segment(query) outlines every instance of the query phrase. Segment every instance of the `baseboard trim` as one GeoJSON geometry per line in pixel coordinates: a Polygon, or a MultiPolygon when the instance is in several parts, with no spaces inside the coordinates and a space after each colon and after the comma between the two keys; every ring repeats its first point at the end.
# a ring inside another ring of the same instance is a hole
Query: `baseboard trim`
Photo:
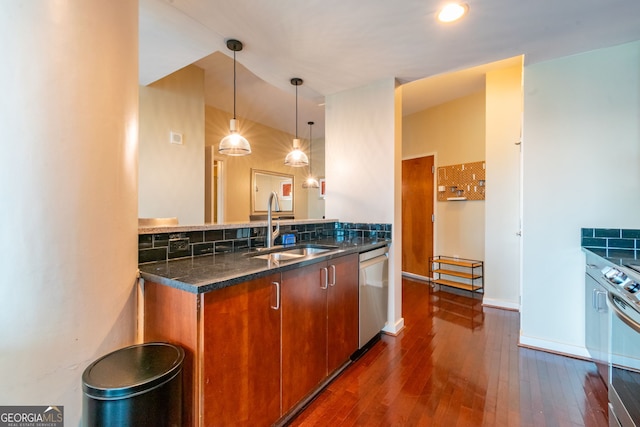
{"type": "Polygon", "coordinates": [[[401,274],[404,278],[405,277],[416,280],[423,281],[427,282],[431,280],[429,277],[403,271],[401,274]]]}
{"type": "Polygon", "coordinates": [[[574,358],[586,360],[590,360],[590,356],[585,347],[576,346],[557,342],[551,341],[520,335],[518,346],[551,353],[574,358]]]}
{"type": "Polygon", "coordinates": [[[519,304],[506,301],[488,298],[485,295],[483,298],[483,306],[497,308],[514,311],[520,311],[520,306],[519,304]]]}
{"type": "Polygon", "coordinates": [[[396,321],[392,327],[389,327],[388,322],[382,330],[382,332],[388,335],[397,336],[404,328],[404,318],[401,318],[396,321]]]}

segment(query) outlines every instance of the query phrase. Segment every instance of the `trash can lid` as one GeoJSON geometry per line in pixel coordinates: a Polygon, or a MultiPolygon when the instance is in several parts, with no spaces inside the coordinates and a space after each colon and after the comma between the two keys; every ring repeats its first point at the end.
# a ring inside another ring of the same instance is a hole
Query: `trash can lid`
{"type": "Polygon", "coordinates": [[[109,399],[120,398],[134,395],[151,389],[171,379],[181,371],[185,351],[180,347],[167,343],[153,342],[134,345],[114,351],[98,359],[86,368],[82,376],[83,384],[83,391],[88,395],[96,398],[109,399]]]}

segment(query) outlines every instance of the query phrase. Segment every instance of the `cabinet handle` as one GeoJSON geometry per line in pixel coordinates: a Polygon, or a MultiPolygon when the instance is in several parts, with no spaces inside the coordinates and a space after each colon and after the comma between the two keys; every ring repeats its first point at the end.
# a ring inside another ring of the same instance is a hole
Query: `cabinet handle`
{"type": "Polygon", "coordinates": [[[334,286],[336,285],[336,269],[335,265],[330,265],[330,267],[332,270],[332,281],[329,285],[333,287],[334,286]]]}
{"type": "Polygon", "coordinates": [[[271,305],[270,308],[275,310],[279,310],[280,306],[280,283],[275,281],[271,283],[273,284],[271,285],[275,285],[276,289],[276,305],[271,305]]]}
{"type": "Polygon", "coordinates": [[[321,279],[321,289],[327,289],[328,287],[328,271],[327,267],[325,267],[320,270],[323,272],[324,272],[324,280],[321,279]]]}

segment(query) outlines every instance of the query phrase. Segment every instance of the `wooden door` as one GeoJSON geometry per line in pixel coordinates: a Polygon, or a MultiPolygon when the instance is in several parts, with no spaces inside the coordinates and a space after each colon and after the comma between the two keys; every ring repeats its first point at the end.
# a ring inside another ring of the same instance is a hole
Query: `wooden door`
{"type": "Polygon", "coordinates": [[[203,323],[203,426],[225,425],[244,426],[270,426],[281,416],[280,397],[280,310],[277,299],[280,273],[257,279],[204,294],[203,323]]]}
{"type": "Polygon", "coordinates": [[[282,401],[284,414],[316,387],[326,377],[327,361],[326,357],[327,339],[327,290],[325,286],[326,263],[317,263],[282,273],[282,401]]]}
{"type": "Polygon", "coordinates": [[[424,277],[428,277],[428,260],[433,254],[433,227],[432,216],[434,212],[434,156],[419,157],[402,161],[402,271],[424,277]]]}
{"type": "Polygon", "coordinates": [[[332,373],[343,365],[358,348],[358,288],[359,284],[358,255],[352,254],[328,261],[329,267],[328,312],[328,344],[327,353],[328,361],[327,374],[332,373]]]}

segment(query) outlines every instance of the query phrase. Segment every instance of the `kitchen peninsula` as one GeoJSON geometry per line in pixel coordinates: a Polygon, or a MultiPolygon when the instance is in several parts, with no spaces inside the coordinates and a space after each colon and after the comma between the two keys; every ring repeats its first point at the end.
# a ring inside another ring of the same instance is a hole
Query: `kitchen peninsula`
{"type": "Polygon", "coordinates": [[[308,220],[304,221],[281,221],[281,234],[295,234],[296,244],[264,249],[265,222],[236,224],[149,228],[139,229],[140,276],[143,280],[144,310],[144,341],[167,341],[181,345],[186,351],[184,370],[183,425],[272,425],[286,422],[349,363],[351,355],[358,350],[358,254],[389,245],[391,241],[391,226],[387,224],[364,224],[342,223],[336,220],[308,220]]]}

